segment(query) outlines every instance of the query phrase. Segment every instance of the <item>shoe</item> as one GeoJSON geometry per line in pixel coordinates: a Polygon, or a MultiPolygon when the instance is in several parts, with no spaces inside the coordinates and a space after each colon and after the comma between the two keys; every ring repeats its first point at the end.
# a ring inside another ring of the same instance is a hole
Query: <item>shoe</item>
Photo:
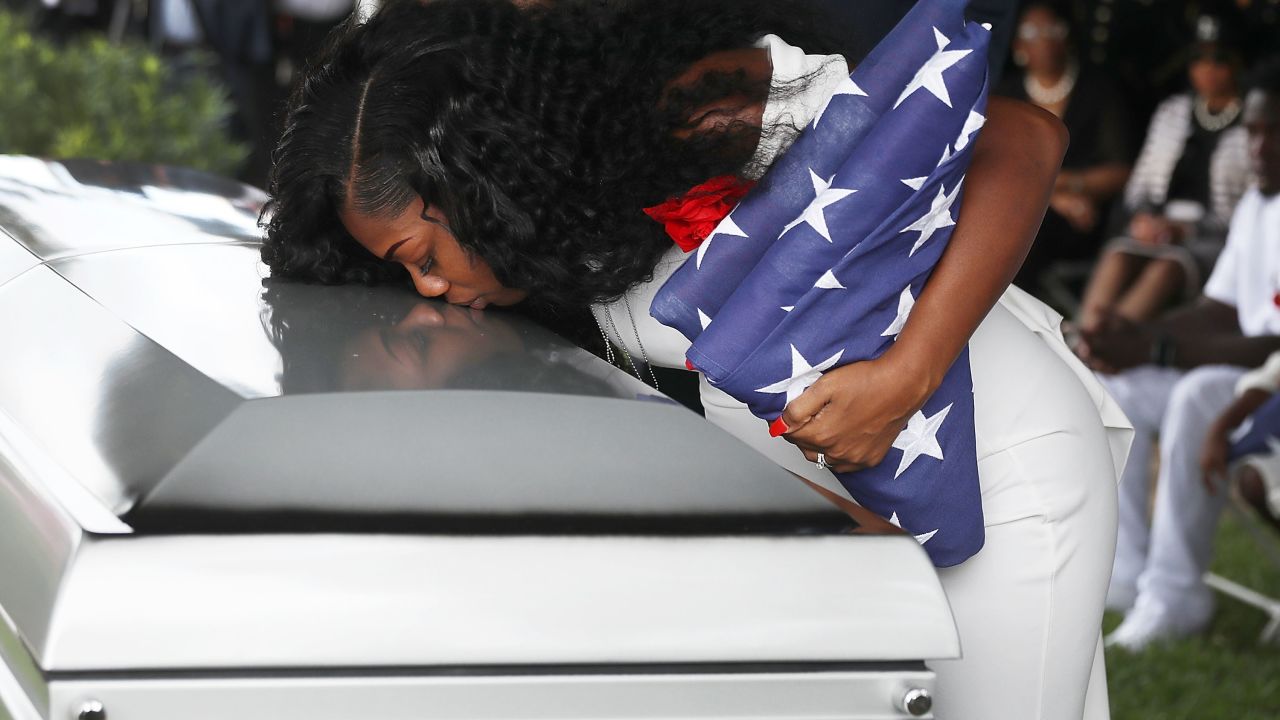
{"type": "Polygon", "coordinates": [[[1146,602],[1140,597],[1121,624],[1104,639],[1104,646],[1115,647],[1134,653],[1141,652],[1152,645],[1198,634],[1206,628],[1212,615],[1196,618],[1179,616],[1157,602],[1146,602]]]}

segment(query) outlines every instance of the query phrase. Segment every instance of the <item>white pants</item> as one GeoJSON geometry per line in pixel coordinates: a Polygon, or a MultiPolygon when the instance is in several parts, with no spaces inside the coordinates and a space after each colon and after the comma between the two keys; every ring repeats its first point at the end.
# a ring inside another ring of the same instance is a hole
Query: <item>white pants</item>
{"type": "MultiPolygon", "coordinates": [[[[963,659],[928,663],[938,674],[939,720],[985,720],[995,718],[1049,720],[1104,720],[1110,716],[1100,637],[1103,596],[1098,590],[1105,584],[1114,545],[1115,494],[1109,489],[1083,494],[1075,507],[987,527],[984,550],[958,566],[937,571],[958,623],[963,659]]],[[[1049,481],[1067,467],[1081,476],[1109,477],[1106,466],[1092,467],[1090,457],[1080,455],[1081,438],[1063,434],[1036,439],[1006,462],[987,457],[979,466],[982,471],[1018,472],[1022,480],[1049,481]],[[1034,466],[1024,461],[1035,456],[1034,466]]]]}
{"type": "Polygon", "coordinates": [[[1201,580],[1210,562],[1218,517],[1226,496],[1223,490],[1211,496],[1204,487],[1199,459],[1210,425],[1233,400],[1235,383],[1246,370],[1230,366],[1206,366],[1185,372],[1148,365],[1102,379],[1135,426],[1135,436],[1120,487],[1120,523],[1115,565],[1111,582],[1122,594],[1132,594],[1134,587],[1142,603],[1155,603],[1172,616],[1191,622],[1206,620],[1213,610],[1213,595],[1201,580]],[[1153,516],[1147,523],[1149,461],[1157,435],[1160,442],[1160,460],[1153,516]]]}
{"type": "MultiPolygon", "coordinates": [[[[1116,468],[1098,408],[1075,372],[1050,346],[999,305],[977,330],[970,344],[974,384],[979,470],[986,533],[984,549],[958,566],[937,570],[960,635],[962,659],[928,663],[938,676],[934,715],[941,720],[1104,720],[1109,717],[1104,667],[1099,640],[1105,592],[1112,565],[1116,527],[1116,468]]],[[[790,470],[843,495],[843,490],[828,471],[818,471],[792,444],[768,436],[767,427],[735,401],[708,387],[704,379],[703,401],[708,418],[790,470]]]]}

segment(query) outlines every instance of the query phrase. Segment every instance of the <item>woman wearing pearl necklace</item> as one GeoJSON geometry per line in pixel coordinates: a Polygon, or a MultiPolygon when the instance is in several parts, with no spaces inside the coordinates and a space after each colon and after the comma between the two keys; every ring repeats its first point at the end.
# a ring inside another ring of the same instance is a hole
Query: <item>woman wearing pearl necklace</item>
{"type": "Polygon", "coordinates": [[[1199,19],[1188,65],[1189,91],[1165,99],[1153,115],[1145,143],[1125,192],[1127,232],[1111,241],[1089,281],[1081,311],[1080,330],[1093,333],[1115,315],[1132,322],[1149,321],[1176,299],[1195,297],[1223,246],[1231,213],[1246,187],[1249,176],[1246,133],[1239,123],[1241,111],[1238,82],[1242,64],[1236,43],[1223,36],[1223,27],[1216,18],[1205,16],[1199,19]]]}
{"type": "Polygon", "coordinates": [[[1105,78],[1082,72],[1071,45],[1069,26],[1054,4],[1039,0],[1029,3],[1022,12],[1013,40],[1013,61],[1023,71],[1003,84],[999,93],[1031,102],[1060,117],[1071,134],[1071,141],[1040,233],[1015,282],[1031,292],[1039,294],[1042,276],[1052,263],[1062,260],[1090,260],[1096,255],[1104,239],[1100,229],[1111,201],[1119,195],[1127,181],[1132,157],[1130,125],[1126,104],[1105,78]]]}

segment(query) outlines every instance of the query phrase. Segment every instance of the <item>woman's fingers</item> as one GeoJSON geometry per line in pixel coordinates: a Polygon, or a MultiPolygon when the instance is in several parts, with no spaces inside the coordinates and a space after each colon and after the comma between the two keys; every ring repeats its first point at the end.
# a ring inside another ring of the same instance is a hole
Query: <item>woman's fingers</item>
{"type": "Polygon", "coordinates": [[[781,418],[786,427],[783,431],[789,440],[799,432],[801,438],[805,437],[803,430],[804,426],[820,413],[830,400],[830,395],[821,379],[793,400],[784,408],[781,418]]]}
{"type": "Polygon", "coordinates": [[[906,421],[902,414],[906,410],[913,412],[900,397],[900,389],[877,361],[864,361],[850,364],[827,372],[812,386],[789,404],[781,418],[790,426],[785,438],[807,452],[806,458],[816,462],[816,452],[823,452],[825,461],[840,471],[852,471],[876,465],[884,458],[906,421]]]}

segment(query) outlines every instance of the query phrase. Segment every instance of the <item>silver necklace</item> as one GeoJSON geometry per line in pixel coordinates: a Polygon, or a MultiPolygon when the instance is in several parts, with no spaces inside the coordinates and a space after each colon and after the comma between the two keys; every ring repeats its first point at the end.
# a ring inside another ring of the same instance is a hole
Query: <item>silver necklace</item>
{"type": "MultiPolygon", "coordinates": [[[[633,374],[644,383],[649,384],[642,376],[639,367],[628,351],[620,333],[613,320],[609,305],[601,305],[610,330],[619,341],[618,345],[633,374]]],[[[639,335],[638,330],[628,298],[624,296],[623,301],[633,330],[633,334],[639,348],[654,389],[661,391],[651,363],[639,335]]],[[[606,360],[611,364],[616,365],[616,357],[613,351],[613,342],[598,318],[592,313],[604,340],[605,346],[606,360]]]]}
{"type": "Polygon", "coordinates": [[[1024,88],[1029,98],[1038,105],[1054,105],[1066,99],[1073,90],[1078,78],[1079,68],[1077,62],[1071,61],[1062,76],[1057,82],[1047,87],[1043,86],[1032,75],[1028,74],[1024,77],[1024,88]]]}
{"type": "Polygon", "coordinates": [[[1209,132],[1217,132],[1229,126],[1241,113],[1241,103],[1235,98],[1216,114],[1210,111],[1207,102],[1204,98],[1197,96],[1194,106],[1194,116],[1200,127],[1209,132]]]}

